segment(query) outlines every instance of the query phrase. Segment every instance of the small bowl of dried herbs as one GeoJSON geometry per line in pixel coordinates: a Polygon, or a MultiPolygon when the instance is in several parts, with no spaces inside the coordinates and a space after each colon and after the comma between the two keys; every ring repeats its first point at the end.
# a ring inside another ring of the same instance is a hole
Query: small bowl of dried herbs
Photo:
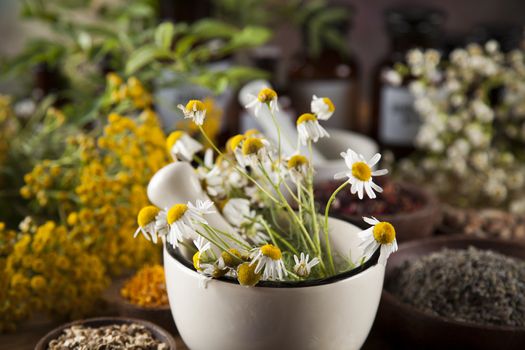
{"type": "Polygon", "coordinates": [[[91,349],[131,349],[154,350],[176,350],[176,344],[174,339],[166,330],[150,322],[138,319],[114,317],[102,317],[75,321],[60,326],[56,328],[43,337],[36,345],[35,350],[91,349]]]}
{"type": "MultiPolygon", "coordinates": [[[[378,194],[376,199],[365,198],[361,201],[355,196],[351,196],[345,191],[340,191],[332,205],[333,216],[359,226],[363,225],[363,217],[375,217],[380,221],[388,221],[396,228],[397,238],[399,242],[423,238],[433,235],[435,228],[441,220],[440,203],[435,196],[418,186],[405,182],[395,181],[388,177],[374,179],[384,190],[378,194]]],[[[324,208],[329,196],[341,183],[336,181],[329,181],[316,184],[315,191],[321,208],[324,208]]]]}
{"type": "Polygon", "coordinates": [[[389,261],[387,268],[384,288],[378,314],[378,327],[388,338],[402,346],[430,349],[524,349],[525,339],[525,245],[500,240],[475,238],[467,236],[434,237],[400,244],[398,252],[389,261]]]}
{"type": "Polygon", "coordinates": [[[136,273],[127,279],[117,281],[110,289],[106,295],[106,299],[120,316],[144,319],[154,323],[164,328],[172,333],[176,333],[176,328],[171,313],[167,293],[163,266],[159,265],[147,265],[138,270],[136,273]]]}

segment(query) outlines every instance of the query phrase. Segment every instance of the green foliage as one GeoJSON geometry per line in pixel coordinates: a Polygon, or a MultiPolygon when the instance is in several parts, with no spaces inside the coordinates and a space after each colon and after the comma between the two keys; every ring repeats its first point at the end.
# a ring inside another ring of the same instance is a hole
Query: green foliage
{"type": "MultiPolygon", "coordinates": [[[[238,74],[246,71],[237,69],[233,72],[209,72],[208,63],[228,56],[240,50],[257,46],[269,40],[271,33],[269,29],[255,26],[239,27],[216,19],[206,18],[190,25],[185,23],[157,23],[157,0],[114,1],[68,0],[45,1],[41,0],[24,0],[21,13],[23,18],[43,24],[53,33],[49,38],[32,40],[21,54],[2,64],[2,74],[13,77],[29,77],[28,71],[43,63],[53,74],[62,74],[68,81],[68,90],[58,92],[60,96],[75,105],[76,114],[87,115],[101,102],[94,98],[104,86],[105,72],[114,71],[126,78],[133,75],[138,77],[148,88],[152,87],[163,71],[171,71],[190,81],[205,85],[215,93],[221,93],[227,86],[238,84],[243,79],[251,77],[255,72],[248,70],[251,74],[238,74]],[[220,75],[220,80],[215,80],[215,75],[220,75]]],[[[179,79],[171,83],[183,82],[179,79]]]]}
{"type": "Polygon", "coordinates": [[[343,54],[347,54],[348,50],[345,36],[341,34],[338,28],[348,22],[351,12],[346,8],[334,6],[329,6],[327,0],[291,0],[287,1],[273,0],[262,1],[258,0],[216,0],[217,17],[234,24],[243,26],[252,25],[263,26],[269,28],[274,28],[285,23],[291,24],[300,30],[306,32],[307,40],[307,54],[315,59],[326,46],[343,54]]]}

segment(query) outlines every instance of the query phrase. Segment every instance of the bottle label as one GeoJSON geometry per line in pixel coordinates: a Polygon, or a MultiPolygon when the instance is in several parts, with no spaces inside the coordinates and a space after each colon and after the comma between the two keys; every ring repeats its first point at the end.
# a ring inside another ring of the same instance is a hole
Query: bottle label
{"type": "Polygon", "coordinates": [[[419,129],[421,123],[418,115],[413,106],[414,98],[407,87],[403,87],[383,86],[381,93],[381,105],[379,125],[379,138],[382,143],[390,145],[404,146],[408,146],[412,145],[419,129]]]}
{"type": "Polygon", "coordinates": [[[343,129],[348,129],[357,124],[357,120],[353,120],[356,107],[352,105],[353,101],[353,86],[352,82],[343,80],[300,80],[293,84],[292,98],[292,102],[297,109],[297,115],[311,111],[310,103],[314,94],[318,97],[327,97],[331,99],[335,106],[335,112],[329,120],[321,122],[324,127],[343,129]]]}

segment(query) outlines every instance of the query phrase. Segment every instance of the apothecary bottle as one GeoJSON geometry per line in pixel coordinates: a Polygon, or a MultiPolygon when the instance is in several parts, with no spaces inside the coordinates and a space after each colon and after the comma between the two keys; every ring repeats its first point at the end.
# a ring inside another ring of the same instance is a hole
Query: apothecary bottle
{"type": "Polygon", "coordinates": [[[302,28],[302,42],[301,49],[295,56],[290,66],[288,75],[289,79],[289,94],[294,108],[297,114],[305,113],[310,111],[310,103],[314,94],[319,97],[329,97],[333,102],[336,109],[332,118],[322,124],[328,127],[342,129],[356,129],[359,123],[357,118],[358,102],[359,67],[350,50],[346,39],[350,28],[350,18],[337,23],[329,24],[324,30],[335,33],[346,42],[342,45],[334,45],[321,34],[317,39],[313,39],[308,21],[302,28]],[[311,48],[318,45],[320,49],[317,53],[312,53],[311,48]],[[312,40],[319,40],[314,44],[312,40]]]}
{"type": "Polygon", "coordinates": [[[420,119],[413,106],[414,99],[408,88],[410,77],[397,84],[388,78],[388,73],[397,62],[405,62],[407,52],[412,49],[421,49],[434,48],[439,49],[442,32],[442,25],[444,21],[444,13],[433,8],[413,7],[406,7],[388,9],[385,13],[385,22],[390,44],[390,50],[384,59],[378,66],[375,71],[372,112],[372,135],[378,142],[382,149],[387,149],[392,151],[397,158],[409,155],[414,149],[414,141],[420,126],[420,119]]]}

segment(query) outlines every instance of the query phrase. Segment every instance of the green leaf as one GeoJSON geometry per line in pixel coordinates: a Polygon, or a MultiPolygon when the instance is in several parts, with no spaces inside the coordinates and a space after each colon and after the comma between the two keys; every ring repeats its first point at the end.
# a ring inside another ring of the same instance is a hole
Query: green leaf
{"type": "Polygon", "coordinates": [[[272,35],[270,30],[262,27],[248,26],[242,30],[238,33],[234,35],[230,43],[230,48],[240,48],[260,46],[268,41],[272,35]]]}
{"type": "Polygon", "coordinates": [[[127,75],[133,74],[139,70],[143,67],[153,62],[154,60],[164,58],[170,58],[169,52],[163,49],[160,49],[155,46],[144,46],[132,53],[128,61],[127,60],[125,71],[127,75]]]}
{"type": "Polygon", "coordinates": [[[187,53],[192,47],[197,40],[198,39],[196,36],[192,35],[188,35],[178,40],[175,49],[175,55],[178,57],[183,55],[187,53]]]}
{"type": "Polygon", "coordinates": [[[231,83],[235,86],[244,82],[251,80],[268,78],[269,74],[262,70],[255,68],[243,66],[233,66],[224,72],[227,77],[231,83]]]}
{"type": "Polygon", "coordinates": [[[154,36],[156,45],[161,48],[168,50],[170,49],[175,32],[175,26],[170,22],[166,22],[159,25],[156,30],[154,36]]]}
{"type": "Polygon", "coordinates": [[[343,54],[348,54],[349,52],[349,48],[345,37],[335,30],[328,29],[324,31],[323,36],[324,40],[328,46],[343,54]]]}
{"type": "Polygon", "coordinates": [[[235,27],[219,20],[213,19],[207,18],[209,19],[203,19],[193,24],[191,28],[191,32],[195,35],[202,38],[218,38],[216,37],[228,38],[233,36],[240,31],[235,27]]]}

